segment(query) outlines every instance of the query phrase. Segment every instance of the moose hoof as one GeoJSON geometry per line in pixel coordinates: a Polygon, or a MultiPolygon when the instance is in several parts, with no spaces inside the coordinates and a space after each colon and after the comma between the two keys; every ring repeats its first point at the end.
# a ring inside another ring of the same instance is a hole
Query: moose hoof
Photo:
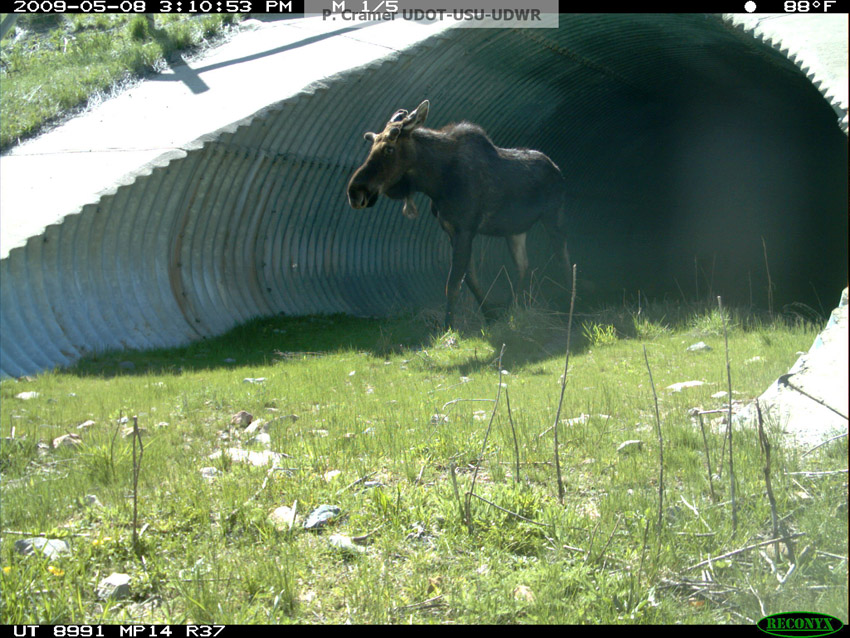
{"type": "Polygon", "coordinates": [[[406,198],[404,201],[403,209],[402,211],[403,215],[409,219],[415,219],[419,216],[419,212],[415,204],[411,198],[406,198]]]}

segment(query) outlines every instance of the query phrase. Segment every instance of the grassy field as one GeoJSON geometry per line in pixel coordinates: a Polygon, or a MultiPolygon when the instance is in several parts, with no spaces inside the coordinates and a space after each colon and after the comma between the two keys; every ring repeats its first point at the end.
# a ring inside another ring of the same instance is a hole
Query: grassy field
{"type": "MultiPolygon", "coordinates": [[[[0,620],[4,623],[749,623],[771,613],[802,610],[832,614],[847,622],[847,439],[840,440],[811,453],[784,446],[776,423],[768,423],[772,487],[782,528],[794,542],[760,545],[774,535],[758,437],[749,421],[734,427],[737,527],[733,529],[724,414],[704,414],[705,440],[693,409],[722,409],[727,382],[722,318],[717,311],[667,307],[651,313],[610,312],[576,318],[558,437],[565,498],[560,501],[554,458],[554,422],[564,367],[565,331],[561,319],[527,310],[480,329],[441,333],[422,318],[278,317],[253,322],[223,337],[173,351],[105,354],[67,369],[0,383],[2,520],[0,620]],[[60,557],[20,556],[14,541],[39,534],[68,541],[70,553],[60,557]],[[129,597],[104,601],[95,593],[99,582],[113,571],[130,575],[129,597]],[[654,402],[644,347],[657,393],[663,445],[663,506],[659,517],[659,449],[654,402]],[[265,443],[230,421],[242,409],[268,426],[265,443]],[[306,515],[323,504],[340,510],[323,529],[304,529],[306,515]],[[256,466],[241,461],[230,448],[283,454],[272,465],[256,466]],[[134,499],[132,423],[136,415],[144,447],[134,499]],[[294,525],[269,516],[283,506],[295,511],[294,525]],[[53,447],[54,438],[78,433],[80,445],[53,447]],[[705,382],[675,393],[667,387],[686,380],[705,382]],[[691,353],[685,349],[700,340],[712,349],[691,353]]],[[[811,344],[819,326],[732,313],[729,318],[729,353],[735,405],[755,398],[811,344]]]]}
{"type": "Polygon", "coordinates": [[[58,122],[68,114],[136,80],[164,67],[167,61],[179,60],[181,52],[190,52],[221,35],[242,17],[230,14],[193,16],[186,14],[154,15],[151,22],[142,15],[106,14],[32,14],[19,16],[15,28],[5,35],[0,46],[0,101],[3,107],[0,122],[0,150],[4,150],[58,122]]]}

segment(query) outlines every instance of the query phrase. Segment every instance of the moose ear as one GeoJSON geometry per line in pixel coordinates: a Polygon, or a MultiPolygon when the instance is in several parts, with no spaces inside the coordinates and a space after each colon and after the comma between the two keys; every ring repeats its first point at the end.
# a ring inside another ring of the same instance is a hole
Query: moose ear
{"type": "Polygon", "coordinates": [[[424,100],[418,107],[405,118],[403,125],[403,130],[408,131],[424,124],[428,114],[430,104],[428,100],[424,100]]]}
{"type": "Polygon", "coordinates": [[[377,135],[373,132],[366,132],[364,135],[364,139],[369,142],[373,143],[376,136],[377,135]]]}
{"type": "Polygon", "coordinates": [[[404,119],[408,115],[408,111],[404,109],[400,109],[396,111],[389,121],[391,123],[400,121],[404,119]]]}

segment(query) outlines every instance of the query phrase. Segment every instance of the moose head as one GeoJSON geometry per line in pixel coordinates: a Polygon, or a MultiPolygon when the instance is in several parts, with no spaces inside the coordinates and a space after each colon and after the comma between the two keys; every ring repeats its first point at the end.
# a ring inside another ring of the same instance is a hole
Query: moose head
{"type": "Polygon", "coordinates": [[[383,194],[393,199],[405,199],[404,212],[408,217],[415,217],[417,212],[410,197],[412,193],[412,187],[406,174],[414,165],[416,158],[415,146],[411,138],[411,133],[417,128],[423,125],[428,115],[429,101],[425,100],[411,113],[403,109],[396,111],[380,133],[366,132],[363,138],[372,144],[366,161],[352,175],[347,188],[348,199],[352,208],[359,209],[374,206],[379,196],[383,194]]]}

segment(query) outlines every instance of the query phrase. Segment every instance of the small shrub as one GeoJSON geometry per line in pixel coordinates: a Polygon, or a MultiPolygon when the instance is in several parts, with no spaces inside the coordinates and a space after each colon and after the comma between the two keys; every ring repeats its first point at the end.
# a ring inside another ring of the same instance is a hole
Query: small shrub
{"type": "Polygon", "coordinates": [[[582,323],[582,332],[589,345],[597,347],[616,344],[618,339],[616,330],[613,325],[607,324],[601,324],[594,322],[582,323]]]}
{"type": "Polygon", "coordinates": [[[691,331],[693,335],[702,337],[711,336],[718,337],[724,335],[724,314],[726,321],[726,330],[731,333],[738,325],[725,311],[722,315],[720,310],[716,308],[709,312],[701,314],[694,315],[690,321],[691,331]]]}
{"type": "Polygon", "coordinates": [[[669,326],[660,322],[656,323],[651,321],[645,317],[637,315],[633,316],[634,333],[638,339],[656,339],[671,332],[669,326]]]}
{"type": "Polygon", "coordinates": [[[127,27],[129,36],[133,41],[140,42],[150,41],[151,37],[148,21],[145,15],[137,15],[129,22],[127,27]]]}

